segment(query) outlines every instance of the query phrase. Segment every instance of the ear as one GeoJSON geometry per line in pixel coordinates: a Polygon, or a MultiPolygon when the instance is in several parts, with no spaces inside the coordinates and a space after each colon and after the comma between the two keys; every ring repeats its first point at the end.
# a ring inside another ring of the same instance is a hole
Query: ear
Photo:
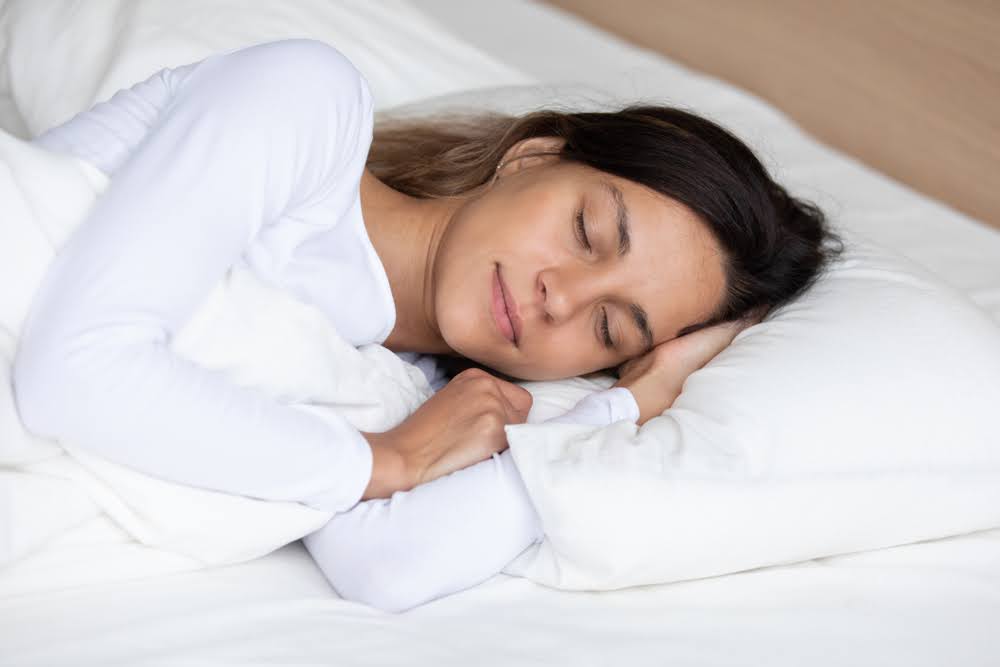
{"type": "Polygon", "coordinates": [[[559,152],[565,143],[564,139],[559,137],[545,136],[524,139],[514,144],[506,151],[498,164],[503,166],[498,175],[508,175],[529,167],[557,161],[559,152]]]}

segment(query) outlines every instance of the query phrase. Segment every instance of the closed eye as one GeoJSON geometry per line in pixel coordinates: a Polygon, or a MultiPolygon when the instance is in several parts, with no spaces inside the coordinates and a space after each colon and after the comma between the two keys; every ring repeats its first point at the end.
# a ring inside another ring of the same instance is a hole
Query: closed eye
{"type": "Polygon", "coordinates": [[[577,212],[576,221],[576,225],[578,233],[578,237],[582,245],[588,252],[592,252],[592,247],[587,236],[583,212],[582,208],[577,212]]]}
{"type": "MultiPolygon", "coordinates": [[[[576,226],[579,240],[583,246],[588,252],[592,252],[593,248],[586,233],[586,228],[583,208],[578,210],[576,217],[576,226]]],[[[602,311],[602,319],[600,328],[604,346],[609,349],[616,349],[615,344],[610,335],[609,324],[606,307],[602,311]]]]}
{"type": "Polygon", "coordinates": [[[606,308],[602,310],[602,322],[601,329],[604,339],[604,346],[610,349],[614,349],[615,347],[614,343],[610,336],[607,313],[606,308]]]}

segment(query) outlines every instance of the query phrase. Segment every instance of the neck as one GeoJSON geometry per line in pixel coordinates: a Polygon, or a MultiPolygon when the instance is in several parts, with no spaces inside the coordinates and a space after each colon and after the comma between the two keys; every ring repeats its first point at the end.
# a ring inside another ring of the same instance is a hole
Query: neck
{"type": "Polygon", "coordinates": [[[389,279],[396,309],[396,321],[393,329],[382,345],[395,352],[414,352],[440,354],[454,353],[443,339],[437,324],[434,297],[434,262],[441,239],[461,201],[457,199],[420,199],[402,193],[384,184],[366,168],[363,172],[360,191],[364,225],[389,279]]]}

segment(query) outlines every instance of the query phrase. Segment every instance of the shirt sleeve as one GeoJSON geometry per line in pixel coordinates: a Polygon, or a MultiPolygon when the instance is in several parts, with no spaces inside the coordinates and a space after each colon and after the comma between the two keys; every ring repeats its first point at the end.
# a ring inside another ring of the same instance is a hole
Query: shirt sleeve
{"type": "Polygon", "coordinates": [[[36,293],[15,354],[13,383],[17,408],[27,430],[76,446],[159,479],[263,499],[298,501],[329,511],[345,510],[358,502],[371,477],[372,455],[366,439],[342,417],[319,416],[278,401],[258,389],[234,385],[222,372],[205,368],[174,354],[167,344],[262,230],[304,212],[333,220],[344,212],[325,207],[330,190],[344,179],[361,179],[364,114],[371,114],[371,98],[364,78],[341,53],[319,41],[299,39],[267,43],[207,58],[188,74],[172,99],[53,260],[36,293]]]}
{"type": "MultiPolygon", "coordinates": [[[[302,540],[323,573],[341,597],[391,612],[399,612],[479,584],[500,572],[506,565],[543,536],[541,522],[508,448],[491,458],[409,490],[394,493],[391,498],[364,501],[345,513],[336,515],[320,529],[302,540]]],[[[639,409],[629,389],[618,387],[588,394],[569,411],[547,422],[606,425],[621,419],[638,420],[639,409]]]]}
{"type": "Polygon", "coordinates": [[[184,77],[201,63],[192,63],[181,67],[160,70],[145,80],[118,91],[110,99],[98,103],[61,124],[47,130],[32,140],[34,144],[58,153],[69,153],[92,164],[110,177],[131,154],[156,122],[163,108],[169,103],[173,92],[171,83],[184,77]]]}

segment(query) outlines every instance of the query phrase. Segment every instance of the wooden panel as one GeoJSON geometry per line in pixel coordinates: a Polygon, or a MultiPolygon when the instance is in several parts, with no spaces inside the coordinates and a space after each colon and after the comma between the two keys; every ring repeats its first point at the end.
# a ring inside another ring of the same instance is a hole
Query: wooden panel
{"type": "Polygon", "coordinates": [[[811,134],[911,186],[1000,228],[1000,2],[965,0],[843,0],[835,3],[792,0],[615,0],[550,0],[550,4],[571,12],[630,41],[753,92],[783,110],[811,134]]]}

